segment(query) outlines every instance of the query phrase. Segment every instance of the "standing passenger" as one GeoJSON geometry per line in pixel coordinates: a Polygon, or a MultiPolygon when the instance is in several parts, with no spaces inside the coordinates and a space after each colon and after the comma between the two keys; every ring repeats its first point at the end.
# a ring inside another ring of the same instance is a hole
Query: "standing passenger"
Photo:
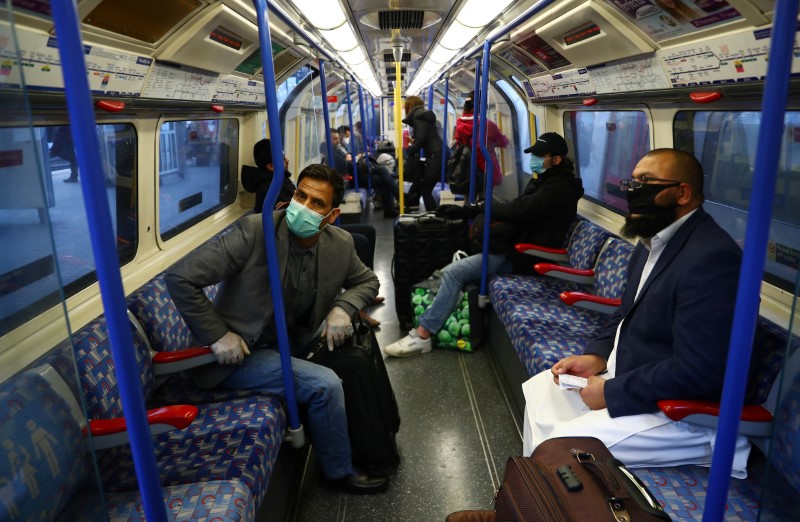
{"type": "MultiPolygon", "coordinates": [[[[513,271],[524,272],[526,267],[531,265],[530,258],[514,262],[514,245],[522,241],[549,247],[561,247],[569,228],[577,213],[577,203],[583,194],[581,179],[575,177],[572,161],[566,157],[568,151],[566,141],[557,133],[545,133],[525,152],[531,152],[537,160],[536,172],[519,198],[511,201],[493,201],[491,218],[503,222],[502,226],[492,227],[488,260],[488,275],[492,276],[513,271]]],[[[388,356],[403,357],[431,351],[432,345],[431,336],[440,330],[457,303],[459,294],[466,284],[480,280],[481,275],[482,255],[478,254],[452,263],[443,269],[442,283],[433,302],[419,318],[419,327],[410,331],[408,336],[386,347],[384,351],[388,356]]],[[[483,210],[481,205],[467,208],[475,215],[483,210]]],[[[476,229],[484,222],[482,212],[475,220],[476,229]]],[[[476,234],[482,241],[482,233],[476,230],[476,234]]]]}
{"type": "MultiPolygon", "coordinates": [[[[506,148],[509,142],[507,137],[502,133],[494,122],[488,119],[487,122],[486,146],[490,155],[493,167],[493,186],[497,186],[502,182],[503,174],[494,148],[506,148]]],[[[474,90],[468,96],[464,104],[462,116],[457,119],[453,136],[458,145],[471,145],[473,133],[476,129],[473,129],[474,103],[474,90]]],[[[485,174],[486,170],[486,162],[479,145],[477,148],[476,165],[478,170],[485,174]]],[[[482,194],[484,190],[485,184],[479,184],[477,193],[482,194]]]]}
{"type": "MultiPolygon", "coordinates": [[[[538,444],[551,437],[594,436],[602,440],[616,457],[630,467],[710,464],[716,430],[670,419],[660,412],[656,401],[670,399],[720,400],[724,377],[742,252],[729,235],[703,209],[703,169],[690,153],[672,149],[656,149],[641,158],[626,184],[629,212],[621,234],[641,238],[630,259],[627,284],[620,308],[582,355],[566,357],[522,385],[526,400],[524,440],[524,454],[529,455],[538,444]],[[588,378],[588,385],[578,393],[559,389],[558,380],[563,373],[588,378]]],[[[739,435],[733,465],[733,476],[745,477],[750,442],[739,435]]]]}
{"type": "MultiPolygon", "coordinates": [[[[176,264],[165,276],[167,287],[178,309],[199,341],[210,346],[219,364],[194,369],[192,376],[196,383],[205,388],[217,386],[232,390],[248,390],[285,396],[271,295],[273,291],[283,292],[286,318],[294,356],[303,357],[302,349],[322,330],[331,351],[353,333],[351,317],[375,299],[379,285],[378,277],[357,258],[350,234],[330,225],[337,219],[344,191],[342,177],[325,165],[310,165],[300,173],[297,191],[286,211],[275,211],[275,235],[282,288],[270,290],[261,216],[251,215],[237,221],[233,230],[216,241],[203,245],[176,264]],[[203,288],[221,282],[220,290],[213,304],[204,294],[203,288]]],[[[331,369],[294,357],[292,363],[298,401],[307,405],[310,433],[323,474],[333,485],[354,493],[374,493],[387,489],[388,478],[368,475],[353,468],[342,382],[331,369]]]]}
{"type": "MultiPolygon", "coordinates": [[[[441,169],[442,139],[436,128],[436,117],[434,113],[424,108],[422,99],[416,96],[408,96],[404,105],[406,116],[402,121],[413,129],[413,143],[407,148],[407,155],[409,159],[420,154],[420,149],[424,150],[426,162],[424,172],[419,173],[409,192],[409,196],[412,200],[416,200],[422,196],[426,211],[432,211],[436,209],[436,203],[432,193],[434,187],[441,177],[441,169]]],[[[416,202],[412,201],[412,205],[416,202]]]]}

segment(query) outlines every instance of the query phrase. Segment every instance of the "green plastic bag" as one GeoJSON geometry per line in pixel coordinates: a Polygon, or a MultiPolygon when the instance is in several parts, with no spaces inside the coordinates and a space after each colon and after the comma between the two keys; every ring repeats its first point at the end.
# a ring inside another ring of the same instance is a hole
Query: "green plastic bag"
{"type": "MultiPolygon", "coordinates": [[[[467,352],[472,352],[480,341],[483,334],[483,313],[477,308],[477,285],[468,285],[465,291],[461,292],[454,311],[448,316],[442,329],[432,337],[433,347],[452,349],[467,352]]],[[[433,301],[441,283],[440,278],[436,272],[432,277],[412,287],[411,292],[411,299],[413,314],[413,322],[415,329],[419,324],[419,318],[433,301]]]]}

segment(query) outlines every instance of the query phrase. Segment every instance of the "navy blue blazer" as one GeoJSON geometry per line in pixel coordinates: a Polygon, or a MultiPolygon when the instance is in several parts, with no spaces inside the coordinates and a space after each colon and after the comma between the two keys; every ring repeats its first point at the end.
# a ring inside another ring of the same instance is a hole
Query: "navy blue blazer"
{"type": "Polygon", "coordinates": [[[700,207],[676,232],[657,261],[637,300],[634,299],[649,252],[640,241],[630,259],[627,285],[620,307],[598,337],[590,343],[584,353],[600,355],[607,360],[613,348],[616,331],[620,321],[624,318],[618,346],[616,376],[605,383],[604,394],[610,417],[656,412],[657,401],[667,399],[694,399],[719,400],[723,383],[741,261],[741,250],[733,239],[700,207]]]}

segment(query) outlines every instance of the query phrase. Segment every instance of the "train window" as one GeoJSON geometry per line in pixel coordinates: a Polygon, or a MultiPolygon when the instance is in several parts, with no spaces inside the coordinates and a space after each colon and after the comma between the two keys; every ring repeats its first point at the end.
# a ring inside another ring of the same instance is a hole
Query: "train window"
{"type": "MultiPolygon", "coordinates": [[[[61,294],[53,289],[63,285],[66,298],[96,281],[95,268],[80,183],[80,174],[68,125],[9,128],[2,129],[2,147],[0,169],[2,184],[0,191],[0,243],[4,245],[4,255],[0,257],[0,336],[59,303],[61,294]]],[[[121,266],[133,259],[137,245],[137,203],[135,197],[137,136],[131,124],[105,124],[97,126],[103,168],[112,221],[116,230],[118,258],[121,266]]]]}
{"type": "Polygon", "coordinates": [[[238,164],[238,121],[234,119],[173,121],[164,122],[161,127],[159,141],[159,229],[162,239],[168,239],[235,201],[237,192],[238,164]]]}
{"type": "MultiPolygon", "coordinates": [[[[675,117],[673,129],[675,147],[693,153],[703,165],[706,202],[704,207],[737,242],[743,245],[750,200],[761,113],[752,111],[680,111],[675,117]]],[[[768,282],[791,292],[797,279],[800,260],[800,180],[797,175],[800,170],[800,111],[786,112],[782,149],[778,163],[777,181],[773,205],[773,213],[769,236],[768,252],[764,278],[768,282]]]]}
{"type": "Polygon", "coordinates": [[[619,189],[619,180],[628,178],[641,157],[651,149],[650,141],[649,122],[644,111],[566,111],[563,116],[565,135],[572,157],[575,161],[577,174],[582,178],[586,198],[619,213],[627,213],[627,201],[625,196],[619,189]]]}
{"type": "Polygon", "coordinates": [[[520,165],[524,173],[531,174],[529,162],[530,155],[522,152],[525,149],[532,143],[528,116],[529,112],[525,102],[516,89],[510,84],[504,80],[498,80],[497,85],[506,95],[511,101],[514,107],[514,113],[516,120],[517,139],[513,139],[513,133],[509,129],[504,132],[510,139],[512,147],[517,143],[523,146],[518,151],[514,151],[521,159],[520,165]]]}
{"type": "Polygon", "coordinates": [[[304,66],[297,70],[284,81],[278,88],[276,92],[277,96],[277,103],[278,107],[281,107],[290,94],[296,87],[300,83],[304,80],[306,76],[312,73],[314,71],[308,66],[304,66]]]}

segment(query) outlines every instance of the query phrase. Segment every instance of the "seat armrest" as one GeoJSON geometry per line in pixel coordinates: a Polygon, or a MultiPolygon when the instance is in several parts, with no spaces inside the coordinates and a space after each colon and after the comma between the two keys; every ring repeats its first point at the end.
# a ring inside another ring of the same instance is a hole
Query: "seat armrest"
{"type": "Polygon", "coordinates": [[[193,347],[187,349],[170,352],[156,352],[152,358],[153,366],[155,375],[164,375],[171,374],[204,365],[216,362],[216,358],[213,353],[210,347],[193,347]]]}
{"type": "MultiPolygon", "coordinates": [[[[198,413],[198,408],[191,405],[175,405],[148,410],[147,415],[147,421],[150,427],[151,435],[156,435],[177,429],[184,429],[195,419],[198,413]]],[[[95,419],[89,421],[89,429],[92,435],[94,446],[96,450],[106,449],[128,443],[127,423],[124,417],[110,419],[95,419]]]]}
{"type": "Polygon", "coordinates": [[[537,273],[560,279],[585,285],[592,285],[594,280],[594,271],[590,269],[578,269],[566,267],[550,263],[538,263],[533,267],[537,273]]]}
{"type": "Polygon", "coordinates": [[[583,292],[561,292],[560,299],[567,305],[607,314],[612,314],[621,304],[621,299],[610,298],[606,298],[583,292]]]}
{"type": "MultiPolygon", "coordinates": [[[[688,422],[712,428],[717,428],[720,406],[720,402],[696,400],[663,400],[658,402],[659,409],[671,420],[688,422]]],[[[746,436],[767,437],[771,433],[773,417],[772,413],[761,405],[745,405],[742,409],[742,413],[740,418],[739,433],[746,436]]]]}
{"type": "Polygon", "coordinates": [[[533,244],[520,243],[515,245],[515,249],[519,253],[553,261],[565,263],[569,262],[569,259],[567,250],[562,248],[553,248],[541,246],[533,244]]]}

